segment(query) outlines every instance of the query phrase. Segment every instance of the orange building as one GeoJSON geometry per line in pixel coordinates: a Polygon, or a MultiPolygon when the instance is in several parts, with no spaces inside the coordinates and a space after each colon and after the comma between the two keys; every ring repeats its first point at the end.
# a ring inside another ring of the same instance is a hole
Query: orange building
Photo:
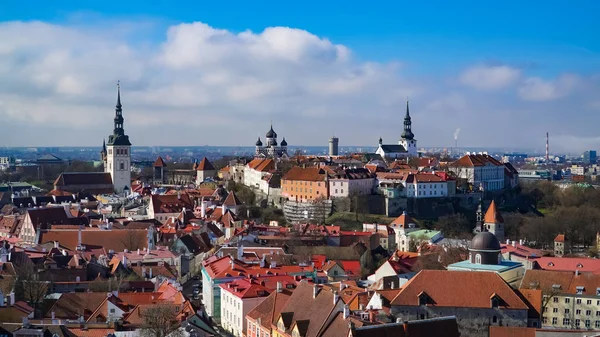
{"type": "Polygon", "coordinates": [[[327,172],[323,168],[315,167],[301,168],[303,167],[294,167],[281,179],[282,196],[291,200],[302,202],[325,198],[326,199],[329,197],[328,178],[327,172]]]}

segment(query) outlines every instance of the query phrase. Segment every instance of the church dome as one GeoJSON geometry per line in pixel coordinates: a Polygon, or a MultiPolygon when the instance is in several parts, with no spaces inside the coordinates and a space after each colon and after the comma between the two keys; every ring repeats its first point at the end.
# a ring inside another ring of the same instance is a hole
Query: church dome
{"type": "Polygon", "coordinates": [[[471,242],[470,250],[483,251],[501,251],[500,243],[496,236],[490,232],[481,232],[474,237],[471,242]]]}
{"type": "Polygon", "coordinates": [[[283,146],[287,146],[288,145],[284,137],[283,140],[282,140],[280,145],[283,146]]]}
{"type": "Polygon", "coordinates": [[[263,145],[261,140],[260,138],[260,136],[255,144],[257,146],[261,146],[263,145]]]}
{"type": "Polygon", "coordinates": [[[273,129],[272,124],[271,127],[269,131],[267,132],[266,137],[269,138],[277,138],[277,135],[273,129]]]}

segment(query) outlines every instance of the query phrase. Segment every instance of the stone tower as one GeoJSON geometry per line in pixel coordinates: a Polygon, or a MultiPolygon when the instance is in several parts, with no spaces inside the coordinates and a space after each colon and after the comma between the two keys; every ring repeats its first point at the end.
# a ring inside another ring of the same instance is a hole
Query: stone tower
{"type": "Polygon", "coordinates": [[[131,144],[128,137],[124,132],[123,124],[124,120],[122,113],[122,108],[120,94],[120,85],[118,82],[117,87],[118,92],[117,101],[115,112],[113,134],[109,136],[108,142],[106,145],[106,155],[105,172],[110,173],[112,178],[113,184],[116,192],[121,193],[129,191],[131,182],[131,144]]]}

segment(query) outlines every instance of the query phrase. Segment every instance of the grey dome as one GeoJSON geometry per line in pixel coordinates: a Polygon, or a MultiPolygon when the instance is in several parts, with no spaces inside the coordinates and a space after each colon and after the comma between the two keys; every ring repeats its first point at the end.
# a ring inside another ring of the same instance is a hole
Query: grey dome
{"type": "Polygon", "coordinates": [[[267,132],[266,137],[267,138],[277,138],[277,135],[273,129],[272,124],[271,127],[269,131],[267,132]]]}
{"type": "Polygon", "coordinates": [[[490,232],[481,232],[474,237],[471,242],[470,250],[491,251],[501,251],[500,243],[496,236],[490,232]]]}
{"type": "Polygon", "coordinates": [[[287,146],[288,145],[284,137],[281,143],[281,146],[287,146]]]}
{"type": "Polygon", "coordinates": [[[258,146],[262,146],[263,145],[261,140],[260,137],[259,137],[255,145],[258,146]]]}

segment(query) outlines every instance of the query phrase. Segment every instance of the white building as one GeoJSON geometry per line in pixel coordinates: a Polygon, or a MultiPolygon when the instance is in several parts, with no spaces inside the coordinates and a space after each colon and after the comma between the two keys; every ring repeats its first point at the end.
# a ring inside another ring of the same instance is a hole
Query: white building
{"type": "Polygon", "coordinates": [[[118,95],[116,107],[116,114],[114,120],[114,127],[113,134],[109,136],[108,143],[104,144],[101,154],[104,161],[104,171],[111,174],[114,187],[116,192],[119,193],[130,191],[131,179],[131,144],[129,138],[124,132],[123,125],[124,120],[122,114],[122,107],[120,97],[120,87],[118,84],[118,95]]]}
{"type": "Polygon", "coordinates": [[[445,180],[444,178],[432,173],[419,173],[415,174],[408,174],[403,182],[404,186],[404,191],[407,198],[415,198],[419,199],[428,198],[434,198],[447,197],[453,195],[454,183],[449,189],[449,181],[445,180]]]}
{"type": "Polygon", "coordinates": [[[246,322],[246,315],[255,307],[259,304],[269,295],[269,291],[261,283],[251,279],[240,279],[221,285],[221,326],[235,336],[242,336],[246,322]]]}
{"type": "Polygon", "coordinates": [[[357,168],[353,169],[345,169],[338,172],[329,179],[329,189],[331,197],[347,197],[355,195],[368,195],[372,194],[376,179],[375,180],[375,175],[365,168],[357,168]]]}
{"type": "Polygon", "coordinates": [[[398,145],[390,144],[392,145],[385,145],[380,137],[379,144],[376,154],[379,154],[382,158],[393,159],[407,157],[418,157],[417,142],[411,129],[412,123],[409,111],[409,103],[407,100],[406,113],[404,120],[404,130],[398,143],[398,145]]]}
{"type": "Polygon", "coordinates": [[[495,191],[502,190],[505,185],[505,166],[500,162],[486,153],[467,153],[467,154],[449,165],[449,170],[455,173],[458,178],[465,180],[472,185],[473,189],[483,188],[484,191],[495,191]]]}
{"type": "Polygon", "coordinates": [[[260,190],[263,194],[269,194],[269,182],[264,178],[268,175],[275,169],[275,161],[270,158],[256,158],[248,163],[244,169],[243,174],[244,174],[243,181],[244,185],[253,188],[260,190]]]}

